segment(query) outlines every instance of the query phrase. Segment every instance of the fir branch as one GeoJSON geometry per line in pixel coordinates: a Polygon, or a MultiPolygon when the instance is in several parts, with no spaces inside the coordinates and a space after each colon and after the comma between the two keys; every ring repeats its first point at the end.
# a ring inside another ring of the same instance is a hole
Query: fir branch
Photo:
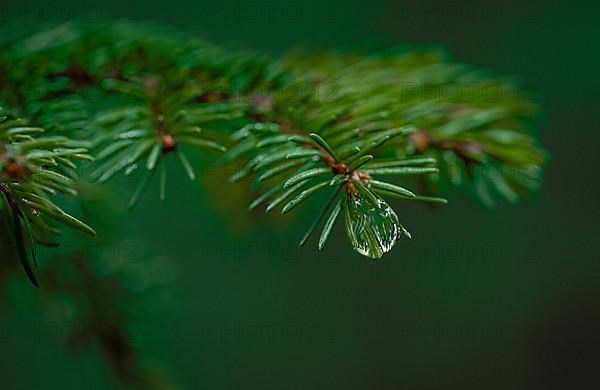
{"type": "MultiPolygon", "coordinates": [[[[130,203],[133,207],[160,164],[161,199],[166,191],[167,171],[161,161],[176,151],[182,168],[193,181],[197,174],[184,153],[177,148],[181,144],[223,151],[228,138],[233,145],[224,155],[225,161],[245,161],[243,168],[231,178],[235,182],[254,175],[256,182],[273,181],[267,196],[252,203],[252,208],[274,196],[267,210],[281,204],[286,213],[329,186],[345,187],[346,200],[340,203],[344,211],[348,236],[356,251],[376,258],[389,251],[399,236],[407,233],[380,195],[438,203],[445,201],[430,194],[437,183],[465,184],[489,205],[494,203],[493,191],[512,202],[534,190],[545,158],[531,131],[535,107],[511,81],[490,77],[463,65],[451,63],[442,55],[432,50],[398,51],[364,56],[332,54],[289,56],[281,60],[270,60],[254,53],[226,51],[180,33],[146,24],[120,22],[97,25],[74,22],[3,43],[3,78],[18,86],[11,95],[16,105],[36,123],[91,140],[100,165],[97,179],[103,183],[120,171],[130,175],[141,163],[147,170],[130,203]],[[381,176],[411,175],[426,185],[426,195],[418,195],[398,183],[383,182],[381,176]],[[77,100],[68,103],[63,100],[88,88],[97,91],[104,107],[99,113],[77,100]],[[462,87],[472,85],[472,93],[452,99],[423,93],[421,87],[443,91],[452,86],[462,87]],[[44,93],[31,99],[20,93],[20,87],[41,85],[44,93]],[[502,93],[495,102],[485,97],[484,92],[492,84],[502,93]],[[495,168],[499,174],[491,179],[480,171],[495,168]],[[286,91],[291,82],[297,92],[292,98],[286,91]],[[268,94],[252,101],[257,92],[268,94]],[[439,161],[439,171],[432,161],[439,161]]],[[[336,218],[328,218],[328,231],[336,218]]]]}
{"type": "MultiPolygon", "coordinates": [[[[430,176],[425,181],[430,189],[437,184],[461,185],[476,193],[479,199],[491,207],[496,203],[491,193],[512,202],[527,195],[539,187],[545,154],[539,147],[533,131],[536,109],[527,92],[520,90],[516,82],[508,78],[496,78],[467,66],[450,62],[443,53],[435,50],[404,50],[400,49],[381,54],[374,54],[362,57],[343,54],[295,55],[288,58],[287,65],[308,83],[318,80],[320,84],[335,86],[334,105],[338,108],[332,113],[342,119],[328,120],[322,113],[323,105],[313,104],[309,112],[303,107],[302,117],[320,117],[318,124],[323,124],[322,135],[344,139],[354,130],[357,138],[409,123],[418,129],[409,138],[399,140],[397,147],[389,154],[397,156],[431,156],[439,161],[441,174],[437,176],[430,176]]],[[[284,101],[279,111],[283,112],[284,101]]]]}
{"type": "MultiPolygon", "coordinates": [[[[319,242],[319,249],[323,248],[339,211],[339,204],[343,207],[348,237],[356,251],[369,257],[378,258],[390,250],[401,235],[411,236],[400,223],[392,209],[378,194],[380,189],[383,196],[389,193],[400,194],[405,198],[416,196],[412,192],[396,185],[375,180],[369,173],[369,166],[377,167],[380,163],[370,154],[382,147],[394,137],[409,135],[413,128],[394,129],[366,144],[361,142],[344,144],[333,147],[322,136],[312,133],[305,137],[296,136],[285,143],[268,141],[279,137],[278,133],[254,131],[255,125],[241,130],[249,133],[239,142],[246,143],[252,140],[255,145],[247,151],[254,156],[242,170],[247,174],[254,173],[259,179],[267,174],[278,181],[252,204],[251,209],[271,198],[267,211],[285,202],[282,213],[287,213],[317,192],[336,187],[335,195],[328,203],[337,205],[327,214],[329,207],[326,208],[301,241],[301,246],[325,216],[329,215],[319,242]],[[290,160],[296,161],[300,168],[293,171],[291,175],[286,172],[290,160]]],[[[434,162],[430,158],[421,161],[413,160],[394,160],[399,164],[412,164],[414,169],[434,162]]],[[[423,174],[437,171],[437,169],[423,170],[423,174]]],[[[421,200],[429,200],[421,196],[421,200]]]]}
{"type": "Polygon", "coordinates": [[[77,229],[91,235],[95,235],[95,230],[64,211],[50,200],[50,196],[61,193],[76,196],[73,168],[76,166],[72,161],[91,158],[88,154],[84,143],[71,140],[65,137],[45,137],[40,135],[45,129],[30,126],[24,121],[5,115],[0,117],[0,191],[3,195],[0,210],[4,211],[3,216],[8,219],[7,224],[12,227],[13,237],[21,263],[32,283],[38,287],[37,281],[29,265],[29,258],[26,247],[30,247],[33,260],[35,264],[35,242],[45,245],[53,245],[52,238],[58,231],[49,220],[77,229]]]}

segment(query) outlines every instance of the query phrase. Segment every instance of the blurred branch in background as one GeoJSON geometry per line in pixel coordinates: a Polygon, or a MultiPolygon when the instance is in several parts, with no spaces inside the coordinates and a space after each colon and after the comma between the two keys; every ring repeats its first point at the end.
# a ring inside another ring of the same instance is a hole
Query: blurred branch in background
{"type": "MultiPolygon", "coordinates": [[[[166,259],[146,254],[146,245],[138,239],[124,240],[115,236],[123,230],[116,227],[115,221],[107,218],[112,208],[106,207],[86,213],[86,217],[103,231],[102,240],[88,239],[78,234],[67,234],[62,236],[57,247],[49,248],[37,247],[38,265],[35,271],[42,287],[32,294],[31,285],[24,284],[11,237],[0,233],[2,252],[1,287],[6,304],[19,309],[28,320],[22,324],[25,329],[27,323],[48,324],[61,330],[59,339],[65,348],[74,352],[99,350],[119,382],[137,388],[161,389],[173,387],[168,369],[157,353],[160,349],[154,343],[159,339],[153,334],[152,325],[156,327],[154,334],[160,335],[166,324],[166,316],[174,310],[176,298],[174,281],[176,277],[175,266],[166,259]]],[[[81,199],[83,210],[89,209],[84,199],[93,199],[94,189],[86,188],[81,199]]]]}

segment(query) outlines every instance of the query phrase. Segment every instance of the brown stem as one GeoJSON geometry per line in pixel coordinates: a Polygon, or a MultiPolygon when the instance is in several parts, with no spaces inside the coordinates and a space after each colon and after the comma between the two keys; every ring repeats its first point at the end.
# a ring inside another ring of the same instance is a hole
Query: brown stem
{"type": "Polygon", "coordinates": [[[144,80],[144,89],[149,100],[151,115],[153,125],[157,132],[163,155],[167,155],[177,149],[177,143],[174,137],[169,132],[164,122],[165,118],[164,112],[157,98],[158,92],[158,82],[156,78],[152,77],[149,77],[144,80]]]}

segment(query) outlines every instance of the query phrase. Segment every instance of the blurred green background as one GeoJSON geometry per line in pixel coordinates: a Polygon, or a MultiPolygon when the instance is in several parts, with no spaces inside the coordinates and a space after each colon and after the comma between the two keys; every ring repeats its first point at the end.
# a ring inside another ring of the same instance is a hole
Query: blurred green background
{"type": "MultiPolygon", "coordinates": [[[[311,210],[286,220],[245,212],[243,186],[226,185],[223,172],[207,165],[199,184],[190,184],[182,173],[173,169],[166,202],[160,203],[156,188],[150,190],[136,211],[127,216],[121,239],[135,243],[136,260],[129,265],[132,272],[144,274],[148,258],[166,258],[171,267],[170,300],[166,312],[150,312],[131,328],[136,346],[154,357],[176,385],[184,388],[245,389],[365,388],[374,389],[545,389],[597,384],[596,368],[600,321],[597,223],[599,187],[591,168],[599,165],[597,110],[600,103],[598,2],[561,4],[557,1],[312,1],[138,1],[22,2],[4,3],[2,21],[41,11],[44,19],[121,18],[158,21],[187,30],[218,44],[255,49],[275,56],[297,47],[349,50],[392,47],[403,43],[443,45],[456,60],[518,77],[538,96],[543,109],[539,129],[542,144],[551,154],[542,191],[529,203],[501,206],[491,213],[463,194],[450,193],[450,205],[435,210],[398,203],[394,207],[415,238],[401,243],[379,263],[354,255],[339,224],[324,254],[315,252],[314,245],[298,251],[296,244],[310,220],[311,210]]],[[[7,331],[7,323],[36,325],[38,308],[30,308],[37,291],[9,293],[0,302],[2,329],[0,344],[1,387],[6,389],[75,388],[105,389],[118,386],[97,350],[67,353],[64,337],[40,339],[7,331]]],[[[124,216],[116,209],[108,218],[118,222],[124,216]]]]}

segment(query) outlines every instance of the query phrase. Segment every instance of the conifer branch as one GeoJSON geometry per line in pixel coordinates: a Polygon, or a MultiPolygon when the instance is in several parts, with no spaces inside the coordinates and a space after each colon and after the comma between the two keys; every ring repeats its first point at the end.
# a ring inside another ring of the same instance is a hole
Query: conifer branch
{"type": "MultiPolygon", "coordinates": [[[[339,192],[349,240],[358,252],[377,259],[391,249],[399,236],[410,235],[381,196],[445,204],[434,188],[441,184],[465,185],[490,207],[495,203],[494,192],[512,203],[537,188],[544,157],[531,131],[535,107],[511,81],[486,76],[466,66],[452,63],[435,50],[398,51],[362,56],[342,54],[292,55],[276,61],[253,53],[226,51],[175,31],[146,24],[117,22],[100,25],[72,23],[2,42],[2,81],[12,86],[9,100],[34,123],[70,137],[87,140],[99,165],[95,179],[102,184],[121,172],[128,175],[140,168],[147,171],[129,203],[133,207],[142,196],[154,170],[161,166],[161,198],[164,194],[167,171],[161,161],[176,154],[182,168],[193,181],[197,176],[181,145],[225,153],[224,160],[242,162],[243,168],[231,178],[235,182],[251,176],[258,183],[268,182],[267,194],[251,204],[251,209],[270,199],[267,212],[280,205],[285,214],[326,189],[339,192]],[[453,87],[462,91],[455,99],[423,93],[425,86],[440,91],[453,87]],[[412,177],[426,194],[420,195],[406,186],[406,180],[389,182],[387,177],[412,177]],[[501,94],[492,102],[484,93],[493,85],[501,94]],[[95,91],[95,103],[77,97],[84,91],[95,91]],[[35,98],[21,92],[31,87],[44,91],[35,98]],[[461,95],[466,85],[471,87],[468,96],[461,95]],[[295,93],[291,96],[288,89],[292,83],[295,93]]],[[[336,200],[332,213],[324,217],[327,223],[320,247],[324,245],[338,213],[336,200]]],[[[72,153],[87,156],[82,149],[72,153]]]]}
{"type": "Polygon", "coordinates": [[[29,264],[28,246],[30,248],[32,261],[36,264],[35,249],[35,242],[49,246],[55,245],[51,237],[59,232],[53,225],[53,221],[76,229],[93,236],[96,232],[89,226],[67,213],[51,201],[50,197],[61,193],[77,196],[74,179],[76,166],[73,161],[92,159],[84,142],[72,140],[63,136],[51,137],[41,136],[45,129],[30,126],[26,121],[12,118],[7,115],[0,115],[0,191],[3,196],[0,203],[0,208],[5,216],[5,222],[16,246],[19,257],[25,271],[33,284],[38,287],[37,281],[29,264]]]}

